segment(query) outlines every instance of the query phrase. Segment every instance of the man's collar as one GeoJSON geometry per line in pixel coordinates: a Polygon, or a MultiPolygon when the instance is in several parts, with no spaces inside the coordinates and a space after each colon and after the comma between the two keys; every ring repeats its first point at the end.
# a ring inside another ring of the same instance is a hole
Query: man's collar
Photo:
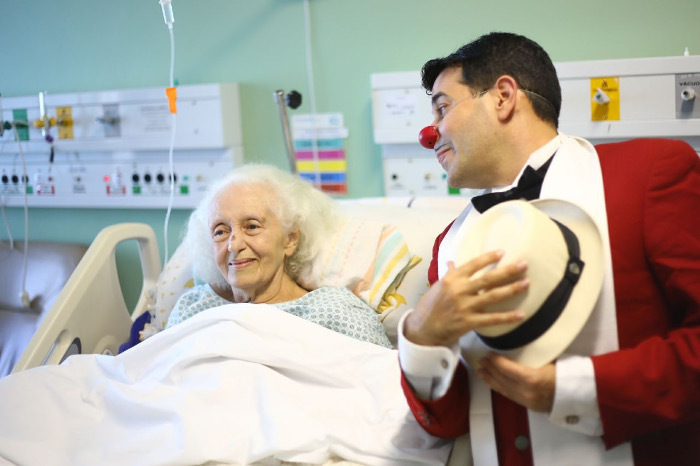
{"type": "Polygon", "coordinates": [[[517,185],[526,167],[529,165],[535,170],[539,168],[555,153],[562,144],[563,140],[561,135],[557,135],[545,144],[533,152],[529,157],[514,180],[510,185],[483,190],[483,193],[496,192],[500,192],[508,190],[517,185]]]}

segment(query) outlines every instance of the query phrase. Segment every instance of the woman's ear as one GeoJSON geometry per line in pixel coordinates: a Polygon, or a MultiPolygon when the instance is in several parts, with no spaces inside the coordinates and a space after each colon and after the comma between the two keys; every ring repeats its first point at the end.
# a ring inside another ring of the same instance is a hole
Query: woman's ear
{"type": "Polygon", "coordinates": [[[285,247],[285,257],[289,257],[293,255],[298,245],[300,237],[300,232],[298,228],[297,228],[288,233],[287,239],[287,244],[285,247]]]}

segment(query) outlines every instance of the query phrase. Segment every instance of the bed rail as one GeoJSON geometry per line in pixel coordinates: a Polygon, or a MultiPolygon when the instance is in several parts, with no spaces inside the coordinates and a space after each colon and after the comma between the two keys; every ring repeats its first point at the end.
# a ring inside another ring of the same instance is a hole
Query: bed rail
{"type": "Polygon", "coordinates": [[[95,238],[48,313],[43,320],[14,368],[12,373],[47,364],[60,364],[67,356],[80,353],[117,354],[119,345],[128,340],[132,321],[145,309],[145,291],[156,283],[161,270],[160,255],[154,232],[149,225],[141,223],[121,223],[104,228],[95,238]],[[143,276],[143,282],[141,294],[134,310],[129,310],[126,306],[117,274],[116,259],[116,246],[131,239],[137,242],[143,276]]]}

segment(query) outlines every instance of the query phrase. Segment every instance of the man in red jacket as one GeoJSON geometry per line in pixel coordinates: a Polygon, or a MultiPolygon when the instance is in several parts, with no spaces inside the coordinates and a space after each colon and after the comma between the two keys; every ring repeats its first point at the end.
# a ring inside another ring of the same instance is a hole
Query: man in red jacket
{"type": "Polygon", "coordinates": [[[433,148],[452,188],[484,188],[485,198],[476,198],[436,240],[429,274],[430,290],[399,323],[399,353],[405,395],[416,418],[429,433],[449,439],[469,432],[475,464],[526,465],[595,464],[700,465],[700,158],[688,144],[678,141],[645,139],[593,147],[587,141],[557,133],[561,94],[555,68],[545,50],[525,37],[507,33],[490,33],[466,45],[449,56],[428,61],[422,69],[423,86],[432,96],[436,142],[433,148]],[[484,312],[485,307],[527,291],[528,279],[517,279],[528,267],[524,262],[493,268],[481,275],[475,272],[497,264],[502,253],[493,250],[455,268],[455,231],[469,227],[490,204],[511,198],[554,198],[578,203],[595,221],[604,241],[606,268],[602,289],[588,322],[562,356],[541,367],[527,367],[493,351],[472,367],[467,362],[471,349],[465,335],[486,326],[523,321],[522,311],[484,312]],[[523,188],[524,172],[534,172],[540,181],[523,188]]]}

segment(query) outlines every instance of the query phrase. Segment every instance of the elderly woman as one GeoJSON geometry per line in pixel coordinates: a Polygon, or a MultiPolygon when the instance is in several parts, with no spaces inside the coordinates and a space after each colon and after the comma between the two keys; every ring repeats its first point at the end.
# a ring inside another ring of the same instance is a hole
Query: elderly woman
{"type": "Polygon", "coordinates": [[[177,324],[204,310],[225,304],[246,302],[271,304],[287,312],[348,336],[387,347],[391,345],[375,312],[348,289],[339,287],[323,287],[310,291],[300,284],[309,273],[314,258],[319,251],[321,242],[330,235],[337,213],[332,199],[297,177],[271,166],[254,164],[239,168],[211,187],[190,218],[185,241],[193,256],[195,276],[203,282],[181,296],[171,313],[166,328],[177,324]]]}

